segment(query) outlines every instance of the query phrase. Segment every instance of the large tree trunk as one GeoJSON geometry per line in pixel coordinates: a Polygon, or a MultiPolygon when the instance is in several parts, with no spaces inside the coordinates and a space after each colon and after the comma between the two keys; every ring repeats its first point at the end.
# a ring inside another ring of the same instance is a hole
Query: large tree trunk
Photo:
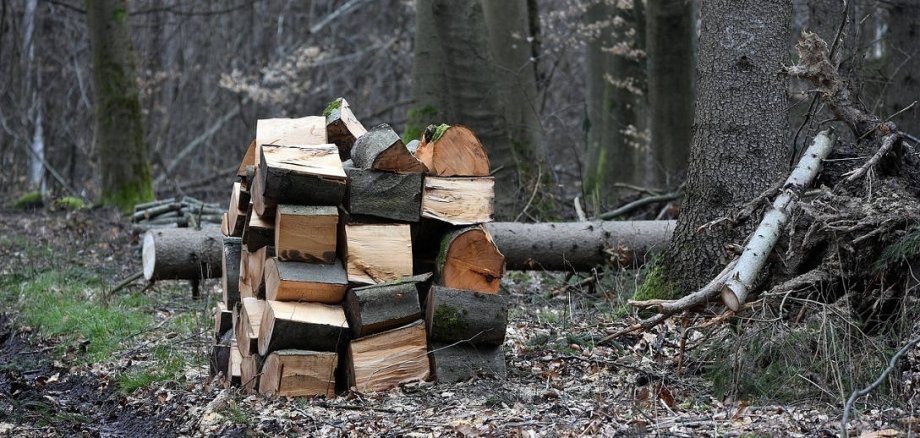
{"type": "Polygon", "coordinates": [[[673,187],[681,182],[686,171],[693,119],[695,60],[694,1],[690,0],[649,0],[647,7],[647,37],[646,41],[648,76],[648,89],[650,128],[650,153],[648,157],[652,160],[646,181],[654,187],[673,187]]]}
{"type": "Polygon", "coordinates": [[[87,18],[93,62],[93,81],[95,97],[96,119],[95,148],[101,192],[100,200],[104,204],[115,206],[123,210],[129,209],[135,204],[153,199],[150,168],[144,136],[134,65],[134,57],[128,23],[127,0],[86,0],[87,18]]]}
{"type": "MultiPolygon", "coordinates": [[[[906,108],[913,102],[920,100],[920,47],[918,43],[920,39],[920,0],[899,0],[888,3],[887,68],[887,78],[891,82],[887,84],[884,103],[879,115],[886,118],[906,108]]],[[[920,103],[893,119],[900,130],[916,135],[920,135],[920,103]]]]}
{"type": "Polygon", "coordinates": [[[679,291],[694,290],[703,285],[727,262],[724,244],[742,244],[752,225],[732,228],[724,226],[698,231],[701,226],[715,219],[729,216],[780,179],[788,164],[786,94],[785,82],[777,73],[786,59],[792,0],[742,0],[708,0],[703,2],[699,60],[698,96],[695,113],[695,134],[693,139],[683,208],[665,260],[666,272],[679,291]]]}
{"type": "Polygon", "coordinates": [[[640,148],[647,146],[641,136],[647,126],[645,119],[645,69],[644,56],[641,52],[644,47],[644,17],[640,16],[641,2],[626,2],[614,5],[601,1],[588,7],[587,24],[599,27],[600,36],[588,42],[586,58],[587,70],[587,148],[585,160],[583,190],[585,194],[596,201],[602,207],[616,202],[619,191],[614,184],[619,182],[641,183],[644,166],[640,160],[640,148]]]}
{"type": "Polygon", "coordinates": [[[517,165],[499,93],[502,87],[492,68],[487,38],[488,32],[480,2],[443,0],[417,0],[415,44],[412,71],[412,93],[413,103],[409,111],[405,137],[407,141],[418,138],[428,125],[441,123],[465,125],[473,129],[486,147],[496,179],[496,211],[500,217],[514,217],[520,186],[517,175],[517,165]]]}

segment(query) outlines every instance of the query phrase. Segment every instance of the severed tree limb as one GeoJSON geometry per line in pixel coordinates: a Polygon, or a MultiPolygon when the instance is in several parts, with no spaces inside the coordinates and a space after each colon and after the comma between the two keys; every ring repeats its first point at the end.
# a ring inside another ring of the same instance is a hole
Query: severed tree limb
{"type": "Polygon", "coordinates": [[[852,182],[862,177],[881,160],[882,157],[889,152],[892,148],[900,139],[899,133],[892,133],[887,135],[883,139],[882,144],[876,153],[861,167],[845,174],[847,182],[852,182]]]}
{"type": "Polygon", "coordinates": [[[780,194],[774,201],[771,209],[766,212],[760,224],[751,235],[738,261],[737,265],[729,275],[727,280],[721,291],[722,300],[732,311],[738,311],[745,302],[749,292],[764,266],[778,239],[798,198],[812,182],[820,170],[822,160],[828,156],[833,146],[833,142],[827,131],[822,131],[815,138],[803,155],[799,163],[789,176],[780,194]]]}
{"type": "Polygon", "coordinates": [[[678,199],[681,195],[678,193],[666,193],[668,194],[656,195],[647,197],[626,204],[618,208],[604,213],[600,215],[600,219],[605,220],[609,220],[619,216],[627,214],[641,207],[652,204],[663,202],[669,202],[678,199]]]}

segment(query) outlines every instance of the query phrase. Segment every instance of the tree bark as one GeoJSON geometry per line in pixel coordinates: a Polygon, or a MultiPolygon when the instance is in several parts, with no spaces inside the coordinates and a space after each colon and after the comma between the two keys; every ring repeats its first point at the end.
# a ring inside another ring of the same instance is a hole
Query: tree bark
{"type": "MultiPolygon", "coordinates": [[[[885,96],[885,104],[879,116],[887,117],[906,108],[913,102],[920,100],[920,48],[917,43],[920,38],[920,0],[899,0],[888,3],[888,30],[887,44],[888,56],[887,69],[889,82],[885,96]]],[[[910,133],[916,136],[920,135],[920,101],[911,108],[893,119],[900,130],[910,133]]]]}
{"type": "Polygon", "coordinates": [[[158,229],[147,232],[144,237],[142,253],[144,277],[148,280],[177,279],[195,280],[220,276],[223,253],[223,236],[217,227],[209,227],[199,230],[189,228],[158,229]]]}
{"type": "Polygon", "coordinates": [[[136,203],[153,200],[151,173],[144,136],[134,64],[134,56],[128,22],[127,0],[86,0],[86,11],[93,62],[93,78],[96,118],[95,148],[101,192],[100,202],[128,211],[136,203]]]}
{"type": "Polygon", "coordinates": [[[715,219],[730,216],[744,204],[759,195],[778,180],[788,164],[786,94],[785,81],[778,75],[781,64],[788,59],[787,45],[792,6],[791,0],[757,1],[706,0],[702,5],[702,23],[698,69],[698,93],[694,124],[696,129],[692,145],[683,209],[665,259],[666,272],[672,285],[680,290],[695,290],[704,284],[728,261],[723,248],[727,244],[741,244],[754,224],[734,228],[720,227],[697,232],[701,226],[715,219]]]}
{"type": "Polygon", "coordinates": [[[647,156],[652,160],[646,180],[653,187],[675,187],[683,180],[687,165],[693,119],[695,60],[694,2],[690,0],[649,0],[647,6],[647,47],[648,89],[650,128],[650,145],[651,153],[647,156]]]}

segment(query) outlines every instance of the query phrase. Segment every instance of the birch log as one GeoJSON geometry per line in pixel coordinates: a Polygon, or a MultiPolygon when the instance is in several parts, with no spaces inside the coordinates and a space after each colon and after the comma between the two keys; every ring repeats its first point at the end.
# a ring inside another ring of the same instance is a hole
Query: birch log
{"type": "Polygon", "coordinates": [[[771,209],[766,212],[760,224],[749,239],[734,269],[729,273],[728,278],[721,291],[723,301],[732,311],[738,311],[745,302],[750,290],[765,264],[767,258],[772,251],[788,219],[788,216],[804,189],[810,185],[820,170],[822,162],[831,151],[833,142],[827,131],[822,131],[815,138],[803,155],[797,166],[790,174],[781,192],[774,201],[771,209]]]}

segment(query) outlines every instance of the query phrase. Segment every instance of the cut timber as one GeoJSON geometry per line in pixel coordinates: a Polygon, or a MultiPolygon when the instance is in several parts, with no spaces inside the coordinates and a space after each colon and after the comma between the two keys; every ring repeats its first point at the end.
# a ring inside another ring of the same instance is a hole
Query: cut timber
{"type": "Polygon", "coordinates": [[[332,264],[335,260],[336,254],[336,239],[338,219],[338,211],[336,207],[328,206],[310,206],[282,204],[278,206],[275,218],[275,237],[274,244],[277,257],[282,260],[332,264]]]}
{"type": "Polygon", "coordinates": [[[504,296],[493,294],[486,294],[437,286],[431,286],[426,303],[426,320],[429,338],[433,342],[451,343],[460,341],[477,346],[497,346],[504,342],[508,316],[507,304],[504,296]]]}
{"type": "Polygon", "coordinates": [[[489,159],[483,146],[472,130],[464,126],[456,125],[452,126],[442,125],[438,127],[429,126],[414,155],[428,167],[430,175],[446,177],[455,176],[490,176],[489,159]]]}
{"type": "Polygon", "coordinates": [[[721,296],[727,307],[737,312],[745,302],[750,290],[759,276],[768,257],[772,252],[795,204],[806,188],[810,186],[822,167],[822,162],[829,154],[834,143],[826,131],[822,131],[814,139],[811,145],[807,148],[795,169],[793,169],[782,188],[782,192],[775,198],[771,209],[767,210],[759,225],[751,235],[734,269],[728,273],[728,279],[721,290],[721,296]]]}
{"type": "MultiPolygon", "coordinates": [[[[300,118],[285,118],[261,119],[257,121],[256,136],[257,147],[263,145],[316,145],[328,143],[326,135],[325,118],[318,116],[311,116],[300,118]]],[[[255,164],[259,164],[258,149],[254,156],[255,164]]]]}
{"type": "Polygon", "coordinates": [[[409,224],[357,224],[345,226],[345,230],[347,245],[347,270],[349,282],[363,284],[373,284],[396,280],[402,277],[411,276],[413,271],[411,232],[409,224]]]}
{"type": "Polygon", "coordinates": [[[229,214],[226,212],[221,215],[220,229],[221,233],[225,236],[230,236],[234,233],[230,225],[229,214]]]}
{"type": "Polygon", "coordinates": [[[227,377],[224,382],[225,387],[227,388],[240,386],[241,380],[241,369],[242,357],[234,339],[230,348],[227,377]]]}
{"type": "Polygon", "coordinates": [[[344,304],[346,315],[354,337],[366,336],[399,327],[421,318],[421,311],[417,283],[411,279],[426,281],[429,276],[409,277],[409,281],[400,281],[351,289],[347,294],[344,304]]]}
{"type": "Polygon", "coordinates": [[[654,255],[666,249],[676,225],[675,221],[596,221],[590,222],[547,223],[530,224],[510,222],[484,224],[485,228],[492,234],[494,241],[505,258],[508,270],[589,271],[598,266],[609,264],[626,267],[638,266],[649,260],[654,255]]]}
{"type": "Polygon", "coordinates": [[[324,395],[329,398],[335,396],[335,371],[339,356],[333,352],[320,352],[290,349],[276,351],[267,356],[263,364],[259,384],[259,393],[267,395],[292,396],[307,396],[324,395]]]}
{"type": "Polygon", "coordinates": [[[433,342],[431,346],[432,350],[430,354],[433,374],[439,383],[451,383],[465,381],[471,378],[483,375],[498,378],[504,378],[506,374],[506,368],[503,350],[501,346],[473,346],[465,343],[455,344],[449,344],[433,342]]]}
{"type": "Polygon", "coordinates": [[[333,264],[317,264],[281,261],[276,258],[268,258],[265,263],[264,272],[266,295],[267,300],[286,301],[306,301],[330,304],[338,304],[343,301],[348,285],[348,278],[340,260],[334,260],[333,264]]]}
{"type": "Polygon", "coordinates": [[[240,351],[243,356],[249,356],[257,354],[260,327],[266,304],[265,300],[260,300],[253,298],[244,298],[240,304],[235,328],[235,335],[240,351]]]}
{"type": "Polygon", "coordinates": [[[242,192],[240,182],[235,182],[233,188],[227,213],[227,230],[231,233],[227,235],[238,237],[242,235],[246,222],[247,212],[238,205],[245,199],[245,208],[248,208],[250,199],[248,192],[242,192]]]}
{"type": "Polygon", "coordinates": [[[248,259],[250,255],[245,245],[242,245],[240,255],[239,280],[239,290],[241,299],[248,297],[256,297],[249,282],[249,275],[248,271],[249,267],[249,263],[248,259]]]}
{"type": "Polygon", "coordinates": [[[144,235],[142,254],[142,261],[145,280],[158,280],[175,279],[196,280],[202,278],[213,278],[221,275],[223,236],[218,227],[206,227],[199,230],[188,228],[179,228],[157,229],[149,231],[144,235]]]}
{"type": "Polygon", "coordinates": [[[273,216],[275,206],[280,203],[288,203],[335,206],[341,203],[346,191],[346,176],[334,144],[304,146],[286,146],[262,145],[260,164],[256,175],[261,196],[253,196],[253,201],[257,214],[263,217],[273,216]]]}
{"type": "Polygon", "coordinates": [[[260,328],[258,346],[260,355],[265,356],[269,353],[278,350],[296,348],[318,351],[338,351],[349,340],[349,329],[342,307],[315,303],[303,303],[267,301],[260,328]]]}
{"type": "Polygon", "coordinates": [[[240,369],[241,385],[247,394],[253,394],[258,391],[261,371],[263,366],[263,361],[262,357],[255,354],[248,356],[243,355],[240,369]]]}
{"type": "Polygon", "coordinates": [[[419,173],[401,174],[345,167],[345,171],[349,178],[349,187],[346,206],[350,214],[366,215],[409,222],[417,222],[420,216],[422,183],[423,175],[419,173]]]}
{"type": "Polygon", "coordinates": [[[229,331],[233,328],[233,312],[222,302],[218,302],[215,308],[214,314],[215,322],[215,341],[217,342],[229,331]]]}
{"type": "Polygon", "coordinates": [[[503,271],[505,258],[496,246],[487,230],[481,226],[473,226],[452,231],[445,235],[441,242],[441,247],[436,260],[436,266],[438,277],[438,284],[451,288],[494,294],[498,292],[503,271]]]}
{"type": "Polygon", "coordinates": [[[347,101],[343,98],[338,98],[328,105],[324,113],[326,125],[326,130],[328,142],[335,144],[339,149],[339,154],[342,161],[346,160],[350,158],[350,153],[353,145],[358,137],[360,137],[368,131],[357,119],[351,110],[347,101]]]}
{"type": "Polygon", "coordinates": [[[226,376],[228,371],[228,366],[230,362],[230,353],[233,337],[232,331],[229,331],[223,334],[213,346],[209,360],[209,366],[210,376],[215,376],[219,375],[226,376]]]}
{"type": "Polygon", "coordinates": [[[351,158],[355,167],[364,170],[375,170],[402,173],[425,173],[428,169],[410,153],[398,135],[388,124],[382,124],[373,128],[356,140],[351,152],[351,158]]]}
{"type": "Polygon", "coordinates": [[[223,302],[228,308],[232,308],[240,299],[239,280],[240,282],[240,263],[242,243],[241,238],[237,237],[225,237],[223,239],[222,275],[223,302]]]}
{"type": "Polygon", "coordinates": [[[240,165],[238,169],[237,176],[246,182],[248,176],[247,173],[247,166],[255,166],[255,157],[256,155],[257,143],[254,138],[249,144],[240,165]]]}
{"type": "Polygon", "coordinates": [[[466,225],[493,221],[494,179],[490,177],[467,178],[463,177],[450,178],[432,177],[425,177],[421,205],[421,216],[439,220],[455,225],[466,225]]]}
{"type": "Polygon", "coordinates": [[[265,246],[270,246],[274,244],[274,221],[265,219],[252,212],[252,205],[250,205],[250,209],[247,215],[247,221],[242,236],[245,245],[250,252],[254,252],[265,246]]]}
{"type": "Polygon", "coordinates": [[[412,324],[352,341],[349,347],[349,364],[348,369],[349,385],[361,392],[383,391],[411,381],[426,380],[430,374],[430,366],[427,354],[427,342],[424,322],[417,321],[412,324]]]}
{"type": "Polygon", "coordinates": [[[264,246],[249,256],[249,267],[247,271],[249,284],[253,294],[258,298],[264,299],[265,295],[265,282],[264,269],[267,260],[275,256],[274,246],[264,246]]]}

